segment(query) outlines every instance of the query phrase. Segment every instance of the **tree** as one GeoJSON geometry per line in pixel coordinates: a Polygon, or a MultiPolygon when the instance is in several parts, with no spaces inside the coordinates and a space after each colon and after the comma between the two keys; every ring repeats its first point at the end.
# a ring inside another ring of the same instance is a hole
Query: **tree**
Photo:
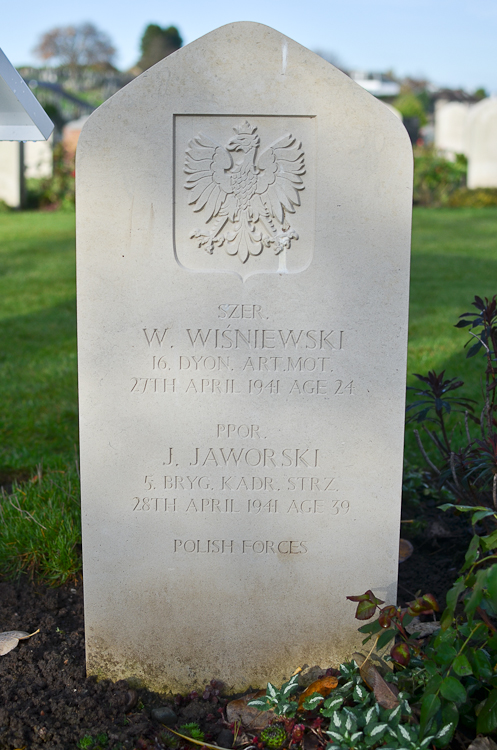
{"type": "Polygon", "coordinates": [[[102,64],[112,64],[116,51],[108,35],[88,22],[77,26],[57,27],[43,34],[38,45],[34,48],[33,53],[43,60],[50,60],[58,64],[74,68],[78,67],[102,64]]]}
{"type": "Polygon", "coordinates": [[[181,47],[183,43],[182,38],[177,28],[174,26],[163,28],[156,24],[149,24],[146,28],[142,36],[140,45],[141,53],[141,57],[137,65],[142,71],[147,69],[181,47]]]}
{"type": "Polygon", "coordinates": [[[427,120],[426,113],[420,98],[411,91],[404,92],[393,102],[393,106],[399,110],[403,116],[404,120],[408,119],[417,118],[420,126],[426,125],[427,120]]]}

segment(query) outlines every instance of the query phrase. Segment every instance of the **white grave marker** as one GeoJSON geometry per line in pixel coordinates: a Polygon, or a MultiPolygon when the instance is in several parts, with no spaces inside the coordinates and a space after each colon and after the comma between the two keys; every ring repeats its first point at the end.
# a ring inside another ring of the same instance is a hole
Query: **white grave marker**
{"type": "Polygon", "coordinates": [[[301,664],[337,664],[360,646],[354,605],[344,597],[370,589],[391,603],[396,597],[403,441],[411,201],[412,151],[404,126],[387,108],[330,64],[272,29],[253,23],[236,23],[218,29],[165,59],[108,100],[91,116],[80,137],[77,156],[79,357],[85,606],[88,672],[114,678],[133,677],[158,690],[187,691],[217,677],[232,691],[282,680],[301,664]]]}
{"type": "Polygon", "coordinates": [[[469,104],[460,102],[438,102],[435,111],[435,129],[434,144],[437,149],[445,151],[449,158],[454,158],[456,154],[460,154],[464,153],[465,145],[464,141],[466,124],[470,110],[469,104]]]}
{"type": "Polygon", "coordinates": [[[481,188],[497,188],[497,97],[491,97],[475,105],[468,120],[466,135],[468,163],[468,171],[467,184],[470,189],[481,188]]]}

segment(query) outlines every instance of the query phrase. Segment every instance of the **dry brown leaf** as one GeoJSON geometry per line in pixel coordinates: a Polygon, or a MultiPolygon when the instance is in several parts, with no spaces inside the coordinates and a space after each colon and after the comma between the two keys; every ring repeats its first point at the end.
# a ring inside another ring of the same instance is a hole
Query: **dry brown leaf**
{"type": "Polygon", "coordinates": [[[38,630],[30,634],[24,631],[7,631],[0,633],[0,656],[5,655],[15,648],[18,644],[19,640],[23,640],[31,637],[39,632],[39,628],[38,630]]]}
{"type": "MultiPolygon", "coordinates": [[[[360,669],[360,674],[363,680],[369,688],[373,691],[380,706],[387,709],[395,708],[399,703],[397,695],[398,691],[396,687],[387,683],[383,678],[380,672],[375,666],[371,656],[366,657],[362,654],[357,652],[352,655],[360,669]]],[[[376,657],[377,663],[384,664],[384,662],[376,657]]]]}
{"type": "Polygon", "coordinates": [[[401,563],[408,559],[413,553],[414,549],[412,543],[408,540],[400,538],[399,543],[399,562],[401,563]]]}
{"type": "Polygon", "coordinates": [[[399,704],[398,697],[391,687],[384,679],[376,667],[367,658],[360,667],[360,675],[369,688],[373,691],[378,704],[385,709],[393,709],[399,704]]]}
{"type": "Polygon", "coordinates": [[[299,699],[298,708],[301,709],[306,699],[314,693],[319,693],[325,697],[328,696],[332,689],[336,688],[338,685],[338,679],[333,676],[324,676],[315,681],[301,694],[299,699]]]}
{"type": "Polygon", "coordinates": [[[253,732],[257,732],[265,728],[274,717],[274,710],[260,712],[256,707],[250,707],[246,704],[255,698],[265,695],[267,691],[261,690],[256,692],[248,694],[238,699],[229,702],[226,708],[226,715],[229,723],[239,721],[244,729],[253,732]]]}
{"type": "Polygon", "coordinates": [[[497,750],[497,744],[489,737],[483,736],[479,736],[469,745],[467,750],[497,750]]]}

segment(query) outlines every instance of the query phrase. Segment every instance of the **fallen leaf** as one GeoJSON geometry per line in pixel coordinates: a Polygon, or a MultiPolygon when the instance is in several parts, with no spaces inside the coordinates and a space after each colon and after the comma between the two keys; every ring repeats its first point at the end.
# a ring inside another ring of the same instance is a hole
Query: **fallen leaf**
{"type": "Polygon", "coordinates": [[[325,697],[335,688],[338,686],[338,679],[333,676],[325,676],[320,678],[314,682],[301,694],[299,699],[298,708],[301,709],[306,699],[314,693],[319,693],[325,697]]]}
{"type": "Polygon", "coordinates": [[[354,658],[360,669],[360,674],[363,680],[369,688],[373,691],[377,701],[380,706],[386,709],[391,709],[396,707],[399,703],[397,695],[395,691],[394,686],[390,686],[383,678],[378,670],[370,660],[363,657],[361,662],[361,654],[354,654],[354,658]]]}
{"type": "Polygon", "coordinates": [[[0,633],[0,656],[8,653],[18,645],[19,640],[23,640],[31,637],[39,632],[39,628],[38,630],[30,634],[24,631],[7,631],[0,633]]]}
{"type": "Polygon", "coordinates": [[[413,553],[414,549],[412,543],[406,539],[400,538],[399,547],[399,563],[401,563],[408,559],[413,553]]]}
{"type": "Polygon", "coordinates": [[[230,701],[226,707],[226,715],[229,723],[239,721],[244,729],[250,731],[257,732],[265,728],[274,717],[274,710],[264,711],[260,711],[255,707],[250,707],[246,704],[255,698],[265,695],[267,691],[261,690],[246,695],[241,698],[230,701]]]}
{"type": "Polygon", "coordinates": [[[490,737],[484,736],[479,736],[469,745],[467,750],[497,750],[497,745],[490,737]]]}

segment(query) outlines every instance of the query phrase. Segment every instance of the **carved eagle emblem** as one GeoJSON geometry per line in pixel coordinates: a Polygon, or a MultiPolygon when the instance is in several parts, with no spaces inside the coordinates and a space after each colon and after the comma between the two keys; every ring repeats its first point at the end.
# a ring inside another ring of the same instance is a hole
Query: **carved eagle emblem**
{"type": "Polygon", "coordinates": [[[188,192],[188,202],[204,219],[206,227],[191,232],[190,237],[198,240],[198,247],[212,255],[216,246],[223,247],[229,255],[237,255],[242,263],[246,263],[249,257],[260,255],[265,247],[273,249],[276,255],[291,247],[292,240],[298,240],[298,235],[289,222],[288,214],[293,214],[300,203],[300,193],[304,188],[302,176],[305,172],[304,155],[301,144],[290,134],[284,135],[258,155],[260,140],[256,127],[246,121],[234,129],[235,134],[224,148],[202,133],[188,142],[184,172],[188,175],[184,186],[188,192]]]}

